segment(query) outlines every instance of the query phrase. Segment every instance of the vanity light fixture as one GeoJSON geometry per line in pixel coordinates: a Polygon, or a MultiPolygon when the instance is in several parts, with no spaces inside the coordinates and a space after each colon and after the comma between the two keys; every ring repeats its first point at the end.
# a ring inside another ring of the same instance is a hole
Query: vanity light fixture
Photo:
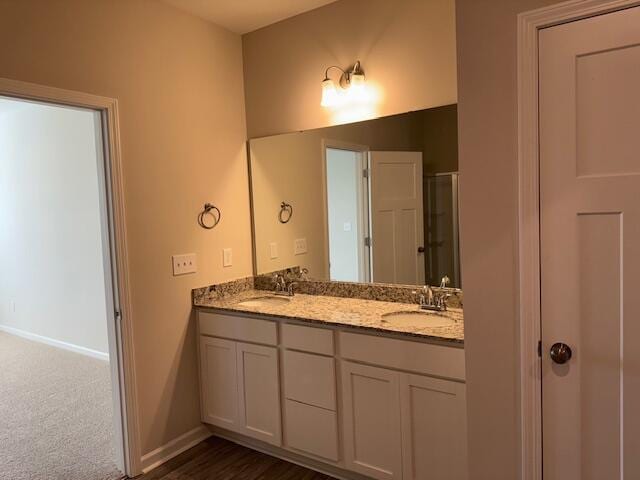
{"type": "Polygon", "coordinates": [[[329,70],[336,69],[340,71],[341,75],[338,81],[340,88],[346,91],[352,90],[354,91],[359,89],[364,85],[365,79],[364,72],[361,67],[360,61],[356,61],[354,65],[351,69],[345,70],[337,66],[331,66],[326,69],[325,73],[325,77],[322,83],[322,93],[321,106],[326,107],[331,107],[336,105],[340,99],[340,95],[336,83],[329,76],[329,70]]]}

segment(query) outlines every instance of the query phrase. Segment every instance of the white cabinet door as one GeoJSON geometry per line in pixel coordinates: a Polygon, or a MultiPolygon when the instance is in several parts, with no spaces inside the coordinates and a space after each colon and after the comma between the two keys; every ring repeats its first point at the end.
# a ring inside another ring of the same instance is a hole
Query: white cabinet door
{"type": "Polygon", "coordinates": [[[467,479],[466,454],[466,413],[465,384],[423,376],[402,374],[400,380],[400,391],[402,415],[402,431],[403,479],[408,480],[463,480],[467,479]]]}
{"type": "Polygon", "coordinates": [[[237,343],[237,356],[240,429],[242,433],[257,439],[276,445],[281,446],[281,419],[280,392],[277,348],[241,343],[237,343]]]}
{"type": "Polygon", "coordinates": [[[202,421],[208,423],[233,430],[237,427],[239,418],[238,413],[238,399],[236,342],[208,337],[200,336],[200,347],[202,407],[202,421]]]}
{"type": "Polygon", "coordinates": [[[347,468],[379,480],[402,479],[401,441],[401,425],[399,391],[399,373],[384,369],[361,365],[343,361],[341,365],[342,373],[342,389],[345,454],[345,459],[347,468]]]}

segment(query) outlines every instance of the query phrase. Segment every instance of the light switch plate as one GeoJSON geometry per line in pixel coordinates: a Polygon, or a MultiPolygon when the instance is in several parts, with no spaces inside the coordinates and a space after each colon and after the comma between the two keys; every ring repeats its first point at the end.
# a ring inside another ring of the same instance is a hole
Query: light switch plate
{"type": "Polygon", "coordinates": [[[223,250],[223,267],[227,267],[232,266],[232,249],[230,248],[226,248],[224,249],[223,250]]]}
{"type": "Polygon", "coordinates": [[[271,242],[269,246],[270,246],[270,259],[277,259],[278,257],[278,244],[275,242],[271,242]]]}
{"type": "Polygon", "coordinates": [[[306,254],[307,252],[307,242],[306,238],[302,238],[298,239],[295,239],[294,244],[294,255],[306,254]]]}
{"type": "Polygon", "coordinates": [[[352,230],[352,226],[351,222],[344,222],[343,227],[343,231],[348,232],[350,232],[352,230]]]}
{"type": "Polygon", "coordinates": [[[172,256],[173,274],[175,276],[193,273],[197,271],[196,255],[194,252],[190,254],[186,254],[176,255],[172,256]]]}

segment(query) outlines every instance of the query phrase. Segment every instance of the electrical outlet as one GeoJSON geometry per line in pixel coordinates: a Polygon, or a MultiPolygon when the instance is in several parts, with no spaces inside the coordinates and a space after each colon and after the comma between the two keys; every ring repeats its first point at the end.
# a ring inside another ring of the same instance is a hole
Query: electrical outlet
{"type": "Polygon", "coordinates": [[[16,311],[16,304],[15,300],[11,300],[10,303],[10,311],[11,313],[15,313],[16,311]]]}
{"type": "Polygon", "coordinates": [[[302,238],[300,239],[295,239],[294,244],[294,255],[299,255],[308,253],[307,252],[307,242],[306,238],[302,238]]]}
{"type": "Polygon", "coordinates": [[[269,246],[270,246],[270,259],[277,259],[278,257],[278,245],[276,242],[272,242],[269,246]]]}
{"type": "Polygon", "coordinates": [[[232,266],[232,249],[230,248],[226,248],[224,249],[223,250],[223,267],[227,267],[232,266]]]}
{"type": "Polygon", "coordinates": [[[193,273],[197,272],[196,255],[197,254],[194,253],[190,254],[186,254],[176,255],[172,256],[173,274],[175,276],[193,273]]]}

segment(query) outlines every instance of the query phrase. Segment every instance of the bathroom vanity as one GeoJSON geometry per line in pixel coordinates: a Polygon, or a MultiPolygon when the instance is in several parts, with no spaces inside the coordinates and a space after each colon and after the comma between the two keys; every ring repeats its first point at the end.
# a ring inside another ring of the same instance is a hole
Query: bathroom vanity
{"type": "Polygon", "coordinates": [[[195,290],[193,298],[197,314],[200,364],[202,419],[218,435],[340,478],[395,480],[466,480],[466,425],[464,333],[458,238],[456,104],[441,107],[348,124],[252,139],[248,143],[253,234],[253,277],[195,290]],[[447,311],[424,311],[421,307],[447,311]]]}
{"type": "Polygon", "coordinates": [[[419,312],[416,304],[301,294],[292,297],[274,296],[270,291],[248,289],[216,298],[194,298],[197,315],[200,364],[202,421],[212,426],[214,433],[271,454],[303,464],[337,477],[417,480],[466,478],[466,413],[462,310],[453,308],[445,312],[419,312]]]}

